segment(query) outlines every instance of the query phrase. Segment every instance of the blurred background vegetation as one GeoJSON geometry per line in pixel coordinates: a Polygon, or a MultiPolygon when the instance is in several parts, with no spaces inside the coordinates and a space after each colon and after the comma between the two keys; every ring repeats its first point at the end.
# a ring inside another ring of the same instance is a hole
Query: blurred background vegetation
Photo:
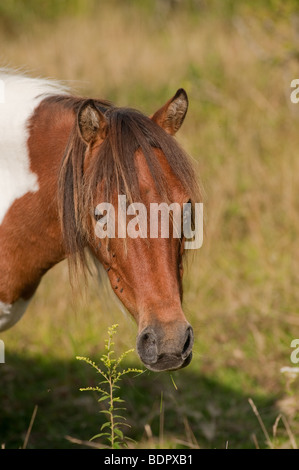
{"type": "MultiPolygon", "coordinates": [[[[299,338],[299,252],[298,247],[299,225],[299,106],[290,102],[291,80],[299,77],[299,6],[297,0],[185,0],[59,0],[0,0],[0,64],[38,76],[54,78],[67,82],[77,93],[111,100],[120,105],[130,105],[150,115],[183,86],[189,95],[191,109],[177,138],[195,160],[205,191],[206,237],[203,245],[186,270],[184,304],[186,314],[195,331],[194,358],[189,367],[172,375],[147,373],[124,383],[121,392],[127,403],[131,435],[136,441],[135,447],[188,447],[215,448],[294,447],[299,444],[299,421],[298,378],[280,373],[281,367],[294,367],[290,360],[292,338],[299,338]],[[269,443],[249,403],[249,397],[255,403],[271,439],[269,443]]],[[[119,353],[135,345],[136,327],[113,300],[108,288],[100,287],[92,279],[86,292],[72,291],[69,285],[67,264],[63,263],[46,274],[26,315],[12,330],[1,334],[6,346],[6,365],[0,365],[0,443],[8,448],[21,446],[35,405],[38,409],[28,446],[34,448],[78,447],[65,436],[86,440],[98,432],[101,421],[96,400],[79,392],[79,387],[93,385],[96,378],[74,359],[76,355],[87,356],[96,361],[103,350],[107,329],[113,322],[120,325],[115,341],[119,353]]],[[[130,365],[141,367],[137,354],[130,365]]]]}

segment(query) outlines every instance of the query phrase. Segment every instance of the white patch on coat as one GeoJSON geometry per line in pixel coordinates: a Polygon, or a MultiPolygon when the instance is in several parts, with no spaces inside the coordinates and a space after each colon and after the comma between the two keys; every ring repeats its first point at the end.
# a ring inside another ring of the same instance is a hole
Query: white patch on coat
{"type": "Polygon", "coordinates": [[[29,303],[29,300],[26,301],[22,299],[18,299],[15,303],[11,304],[7,304],[0,301],[0,331],[4,331],[4,330],[8,329],[18,322],[25,312],[27,307],[29,303]]]}
{"type": "Polygon", "coordinates": [[[0,104],[0,226],[6,213],[15,200],[23,196],[29,192],[35,192],[39,190],[38,175],[30,171],[30,161],[28,153],[27,141],[29,136],[29,132],[27,127],[29,119],[38,105],[46,95],[65,92],[66,88],[54,81],[29,78],[25,76],[13,74],[4,69],[0,69],[0,80],[3,85],[4,96],[0,104]]]}

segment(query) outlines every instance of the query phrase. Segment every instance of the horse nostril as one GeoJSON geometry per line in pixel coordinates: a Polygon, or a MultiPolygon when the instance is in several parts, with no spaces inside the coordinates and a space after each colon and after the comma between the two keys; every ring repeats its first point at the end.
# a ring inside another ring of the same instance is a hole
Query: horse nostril
{"type": "Polygon", "coordinates": [[[182,353],[183,354],[188,350],[190,343],[190,335],[188,334],[186,341],[184,345],[184,347],[182,353]]]}
{"type": "Polygon", "coordinates": [[[146,330],[139,335],[137,342],[137,350],[140,357],[144,363],[149,364],[154,364],[157,360],[157,341],[155,333],[151,329],[147,328],[146,330]]]}
{"type": "Polygon", "coordinates": [[[193,331],[192,327],[190,325],[187,329],[186,338],[182,352],[182,358],[185,359],[188,357],[191,352],[194,340],[193,331]]]}

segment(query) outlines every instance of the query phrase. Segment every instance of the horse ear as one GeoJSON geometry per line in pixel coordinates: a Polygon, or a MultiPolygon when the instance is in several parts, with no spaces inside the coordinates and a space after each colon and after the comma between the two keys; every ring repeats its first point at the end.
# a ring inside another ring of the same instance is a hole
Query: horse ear
{"type": "Polygon", "coordinates": [[[88,144],[92,144],[99,139],[104,140],[106,136],[107,132],[107,122],[105,117],[103,113],[99,110],[96,107],[93,100],[85,100],[79,109],[77,119],[80,134],[83,140],[88,144]]]}
{"type": "Polygon", "coordinates": [[[176,93],[171,99],[154,114],[151,117],[151,119],[163,128],[167,133],[171,135],[175,135],[180,128],[183,122],[187,112],[188,108],[188,99],[187,94],[184,89],[180,88],[176,93]]]}

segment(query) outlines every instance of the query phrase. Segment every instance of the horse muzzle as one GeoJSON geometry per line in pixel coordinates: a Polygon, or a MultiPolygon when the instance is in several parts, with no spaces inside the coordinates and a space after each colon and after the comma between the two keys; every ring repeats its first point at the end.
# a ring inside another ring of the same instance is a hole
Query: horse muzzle
{"type": "Polygon", "coordinates": [[[137,338],[137,351],[140,358],[147,368],[153,371],[163,371],[176,370],[185,367],[191,362],[192,356],[192,348],[194,340],[193,329],[188,323],[178,325],[174,325],[169,328],[147,326],[140,333],[137,338]]]}

